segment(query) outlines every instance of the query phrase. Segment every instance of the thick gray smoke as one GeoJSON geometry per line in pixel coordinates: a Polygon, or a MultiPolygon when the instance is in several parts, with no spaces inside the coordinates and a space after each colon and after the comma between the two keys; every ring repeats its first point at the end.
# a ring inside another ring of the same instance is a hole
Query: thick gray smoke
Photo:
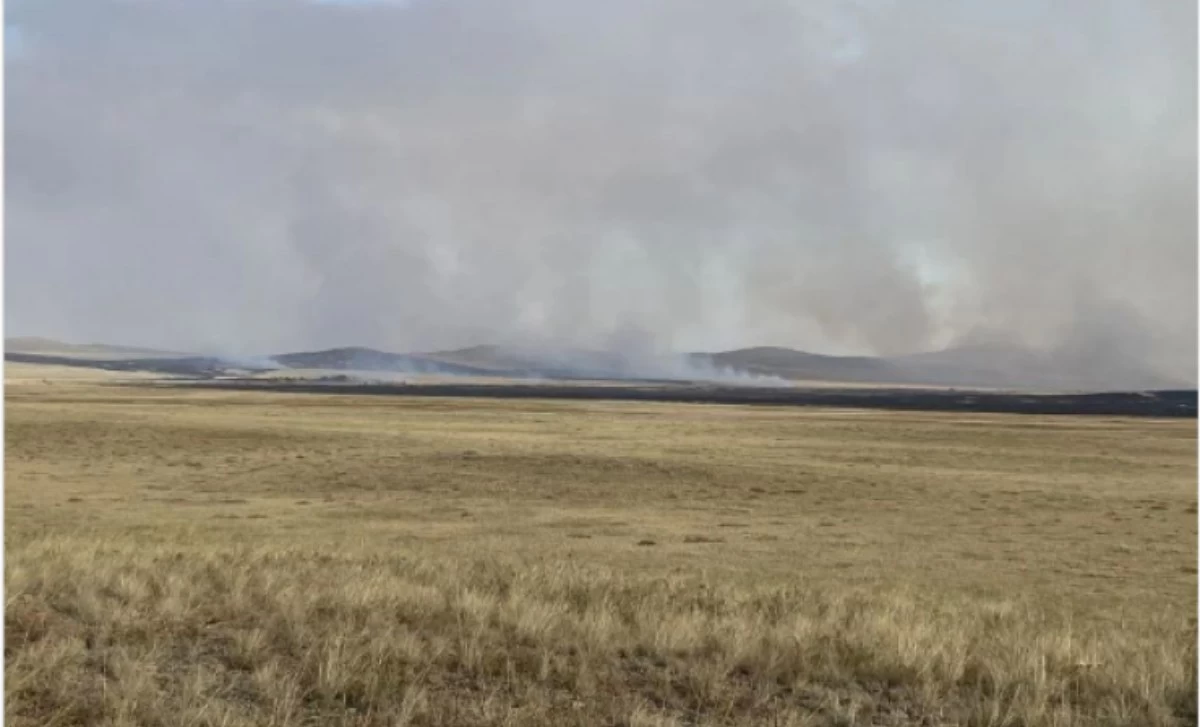
{"type": "Polygon", "coordinates": [[[619,348],[630,330],[664,351],[774,344],[828,352],[898,354],[965,341],[1011,341],[1050,350],[1081,366],[1144,367],[1196,379],[1196,5],[1178,0],[1099,4],[1088,0],[961,1],[443,0],[313,2],[298,0],[9,0],[7,18],[7,300],[9,333],[231,353],[262,353],[353,344],[412,351],[491,343],[551,342],[566,347],[619,348]]]}

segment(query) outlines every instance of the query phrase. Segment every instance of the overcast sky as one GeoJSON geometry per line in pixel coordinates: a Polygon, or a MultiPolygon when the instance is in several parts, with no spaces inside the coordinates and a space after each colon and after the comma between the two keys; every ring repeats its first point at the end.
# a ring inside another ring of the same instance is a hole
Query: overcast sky
{"type": "Polygon", "coordinates": [[[1136,355],[1194,378],[1196,337],[1196,6],[1190,2],[980,1],[446,0],[316,2],[297,0],[10,0],[7,4],[6,333],[245,354],[355,344],[410,351],[525,339],[610,348],[634,339],[667,349],[708,349],[768,343],[828,352],[897,353],[966,340],[1000,340],[1071,349],[1095,357],[1136,355]]]}

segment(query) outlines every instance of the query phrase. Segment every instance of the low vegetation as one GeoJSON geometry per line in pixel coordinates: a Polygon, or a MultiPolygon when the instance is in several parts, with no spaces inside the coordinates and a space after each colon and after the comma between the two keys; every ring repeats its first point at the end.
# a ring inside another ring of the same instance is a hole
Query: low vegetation
{"type": "Polygon", "coordinates": [[[455,401],[157,391],[30,373],[9,383],[6,411],[6,718],[11,725],[217,725],[1187,725],[1196,723],[1196,520],[1194,423],[1085,418],[1038,418],[598,403],[455,401]]]}

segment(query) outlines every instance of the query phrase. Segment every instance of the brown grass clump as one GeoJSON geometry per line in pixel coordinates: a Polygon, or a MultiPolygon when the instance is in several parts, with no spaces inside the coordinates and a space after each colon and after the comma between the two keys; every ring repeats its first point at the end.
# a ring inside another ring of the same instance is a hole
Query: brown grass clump
{"type": "Polygon", "coordinates": [[[635,404],[378,400],[114,389],[79,380],[40,384],[32,375],[9,389],[6,426],[6,719],[13,725],[737,725],[1183,726],[1196,724],[1195,432],[1192,422],[763,410],[635,404]]]}
{"type": "Polygon", "coordinates": [[[520,566],[499,561],[447,561],[367,550],[329,552],[299,548],[111,544],[58,537],[10,550],[7,577],[8,714],[11,725],[83,723],[232,725],[559,724],[1040,724],[1175,725],[1195,720],[1195,625],[1176,618],[1151,619],[1127,631],[1078,625],[1029,603],[977,601],[794,586],[736,587],[685,577],[645,580],[572,564],[520,566]]]}

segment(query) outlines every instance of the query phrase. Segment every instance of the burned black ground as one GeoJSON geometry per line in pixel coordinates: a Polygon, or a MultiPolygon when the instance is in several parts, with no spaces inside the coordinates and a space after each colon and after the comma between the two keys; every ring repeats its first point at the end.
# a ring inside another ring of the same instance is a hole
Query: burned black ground
{"type": "Polygon", "coordinates": [[[433,397],[457,397],[517,399],[622,400],[692,403],[858,408],[887,410],[1196,418],[1197,414],[1197,391],[1191,390],[1045,395],[967,391],[870,388],[830,389],[712,385],[691,383],[567,384],[544,383],[530,384],[438,383],[390,384],[330,383],[307,381],[281,381],[244,379],[218,379],[190,384],[171,384],[234,390],[273,391],[293,393],[433,397]]]}

